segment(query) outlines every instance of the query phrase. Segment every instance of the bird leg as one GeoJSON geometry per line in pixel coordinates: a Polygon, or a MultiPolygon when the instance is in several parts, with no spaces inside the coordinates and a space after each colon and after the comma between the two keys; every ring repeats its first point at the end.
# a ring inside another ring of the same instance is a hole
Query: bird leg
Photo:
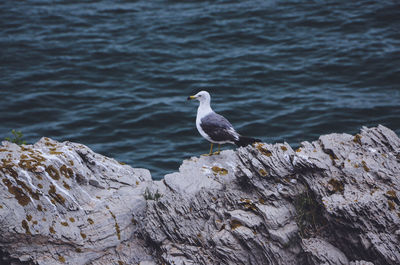
{"type": "Polygon", "coordinates": [[[220,153],[220,144],[218,144],[218,151],[217,151],[212,154],[216,155],[219,155],[220,153]]]}
{"type": "Polygon", "coordinates": [[[213,147],[213,143],[211,143],[210,150],[209,154],[204,154],[201,156],[212,156],[213,155],[212,151],[213,147]]]}

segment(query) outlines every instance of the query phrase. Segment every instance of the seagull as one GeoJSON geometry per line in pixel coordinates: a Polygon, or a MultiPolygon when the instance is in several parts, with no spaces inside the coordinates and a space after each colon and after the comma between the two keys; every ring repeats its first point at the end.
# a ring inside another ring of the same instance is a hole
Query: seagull
{"type": "Polygon", "coordinates": [[[241,136],[233,127],[231,123],[224,117],[218,114],[213,111],[210,105],[211,98],[210,94],[206,91],[199,91],[196,95],[187,97],[188,100],[197,99],[200,103],[197,111],[196,124],[197,129],[202,136],[211,143],[210,151],[209,154],[205,154],[205,156],[209,156],[213,155],[212,151],[214,143],[218,143],[218,151],[213,154],[220,154],[220,145],[227,143],[235,144],[238,146],[246,146],[253,143],[257,142],[261,142],[261,140],[248,137],[241,136]]]}

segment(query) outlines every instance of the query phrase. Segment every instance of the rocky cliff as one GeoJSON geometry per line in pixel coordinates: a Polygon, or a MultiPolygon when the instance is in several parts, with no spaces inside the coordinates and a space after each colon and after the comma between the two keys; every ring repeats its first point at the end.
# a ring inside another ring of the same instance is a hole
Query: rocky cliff
{"type": "Polygon", "coordinates": [[[394,132],[382,126],[374,128],[363,128],[358,135],[338,134],[324,135],[312,143],[303,142],[301,147],[294,151],[287,143],[273,145],[262,143],[208,157],[193,157],[184,161],[178,172],[168,175],[161,181],[152,181],[148,170],[134,168],[93,152],[84,145],[68,142],[61,143],[44,137],[37,144],[20,146],[4,141],[0,147],[0,257],[5,264],[233,264],[400,264],[400,140],[394,132]]]}

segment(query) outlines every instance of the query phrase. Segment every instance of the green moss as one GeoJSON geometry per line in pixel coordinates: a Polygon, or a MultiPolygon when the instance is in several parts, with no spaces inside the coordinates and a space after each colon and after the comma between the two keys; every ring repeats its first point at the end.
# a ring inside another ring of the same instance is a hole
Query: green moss
{"type": "Polygon", "coordinates": [[[42,189],[43,187],[43,185],[39,183],[38,186],[38,187],[42,189]]]}
{"type": "Polygon", "coordinates": [[[39,211],[43,211],[43,209],[41,205],[39,204],[38,203],[37,210],[39,211]]]}
{"type": "Polygon", "coordinates": [[[31,221],[32,220],[32,216],[30,215],[26,215],[26,219],[29,221],[31,221]]]}
{"type": "Polygon", "coordinates": [[[146,188],[143,195],[146,201],[147,200],[153,200],[158,201],[163,195],[157,190],[154,194],[147,188],[146,188]]]}
{"type": "Polygon", "coordinates": [[[74,250],[78,253],[82,253],[82,249],[81,248],[77,248],[74,250]]]}
{"type": "Polygon", "coordinates": [[[65,226],[69,226],[68,222],[61,222],[61,225],[65,226]]]}
{"type": "Polygon", "coordinates": [[[75,219],[72,217],[69,218],[69,219],[72,223],[75,222],[75,219]]]}

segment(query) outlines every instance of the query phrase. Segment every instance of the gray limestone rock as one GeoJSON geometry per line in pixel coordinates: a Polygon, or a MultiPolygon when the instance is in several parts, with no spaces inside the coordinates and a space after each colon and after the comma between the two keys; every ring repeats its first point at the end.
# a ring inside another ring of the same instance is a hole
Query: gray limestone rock
{"type": "Polygon", "coordinates": [[[146,208],[146,202],[143,196],[143,190],[151,180],[150,172],[143,169],[134,169],[115,160],[96,154],[84,145],[67,142],[61,143],[43,137],[37,144],[20,146],[5,141],[0,148],[0,187],[0,226],[2,258],[14,263],[28,261],[37,264],[114,264],[130,264],[152,258],[144,248],[142,240],[135,235],[138,228],[137,220],[142,218],[146,208]]]}
{"type": "Polygon", "coordinates": [[[301,147],[294,151],[287,143],[275,144],[257,143],[251,146],[225,151],[210,157],[193,157],[183,162],[178,172],[166,175],[162,181],[152,181],[149,171],[143,169],[135,169],[93,152],[84,145],[67,142],[60,143],[44,137],[34,145],[19,146],[5,141],[0,148],[0,233],[0,257],[12,264],[93,264],[350,264],[368,265],[400,264],[400,140],[394,132],[383,126],[363,128],[358,135],[338,134],[323,135],[315,142],[303,142],[301,147]]]}

